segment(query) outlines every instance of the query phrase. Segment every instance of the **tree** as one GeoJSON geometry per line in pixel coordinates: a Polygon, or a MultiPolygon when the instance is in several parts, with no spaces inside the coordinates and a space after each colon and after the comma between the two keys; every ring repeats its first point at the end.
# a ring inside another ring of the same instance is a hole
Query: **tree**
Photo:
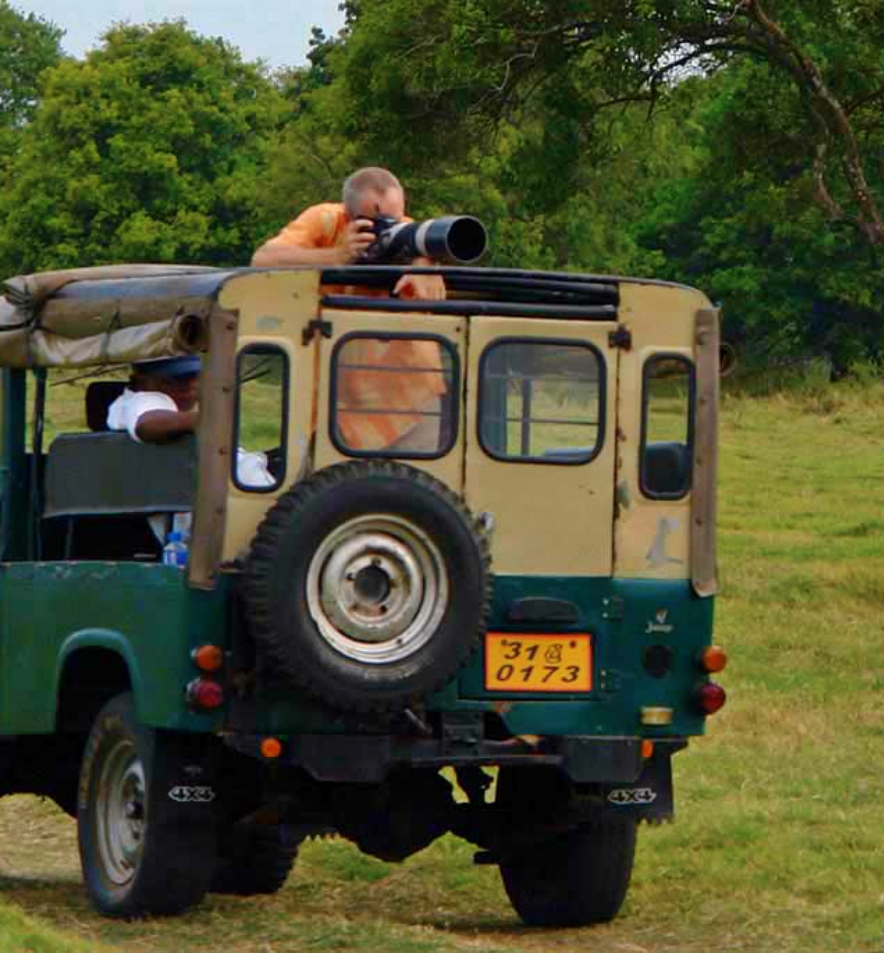
{"type": "Polygon", "coordinates": [[[43,71],[59,62],[61,58],[60,41],[63,32],[53,24],[32,14],[24,15],[5,0],[0,0],[0,177],[6,162],[5,157],[11,155],[17,134],[24,124],[32,118],[38,100],[40,77],[43,71]]]}
{"type": "Polygon", "coordinates": [[[684,83],[676,98],[690,98],[688,117],[680,129],[692,161],[691,175],[663,171],[633,229],[639,245],[659,254],[659,275],[698,285],[724,306],[726,337],[756,357],[766,359],[773,355],[821,355],[838,371],[847,370],[855,361],[884,355],[884,339],[878,293],[884,272],[881,251],[852,226],[831,227],[823,208],[808,199],[815,189],[813,161],[800,134],[783,134],[777,127],[780,115],[789,114],[794,90],[754,62],[743,60],[709,80],[684,83]]]}
{"type": "Polygon", "coordinates": [[[881,129],[884,97],[884,65],[879,54],[884,28],[884,7],[876,0],[559,0],[446,0],[423,6],[409,0],[361,1],[355,12],[342,75],[359,130],[369,144],[400,162],[409,154],[427,162],[435,151],[464,150],[463,128],[469,129],[472,140],[490,141],[502,122],[517,120],[530,102],[540,102],[559,145],[574,142],[573,160],[592,137],[599,115],[626,102],[655,102],[692,71],[710,74],[742,57],[756,61],[791,84],[795,97],[788,125],[801,127],[814,168],[813,199],[832,221],[850,222],[871,245],[884,246],[880,196],[869,183],[867,169],[871,158],[863,136],[868,128],[881,129]]]}
{"type": "Polygon", "coordinates": [[[47,73],[45,95],[24,133],[11,172],[11,185],[0,198],[0,266],[6,273],[120,261],[178,261],[228,265],[245,263],[266,229],[257,209],[268,141],[282,114],[280,94],[258,66],[243,63],[238,53],[221,40],[199,37],[181,22],[147,26],[116,26],[105,35],[102,47],[81,62],[65,61],[47,73]]]}

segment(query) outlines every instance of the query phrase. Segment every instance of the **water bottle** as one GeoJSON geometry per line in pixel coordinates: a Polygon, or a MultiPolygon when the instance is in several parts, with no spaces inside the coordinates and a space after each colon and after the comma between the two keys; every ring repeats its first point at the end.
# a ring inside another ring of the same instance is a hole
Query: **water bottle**
{"type": "Polygon", "coordinates": [[[188,547],[181,532],[172,530],[168,535],[167,540],[163,550],[163,564],[173,566],[182,569],[186,567],[188,559],[188,547]]]}

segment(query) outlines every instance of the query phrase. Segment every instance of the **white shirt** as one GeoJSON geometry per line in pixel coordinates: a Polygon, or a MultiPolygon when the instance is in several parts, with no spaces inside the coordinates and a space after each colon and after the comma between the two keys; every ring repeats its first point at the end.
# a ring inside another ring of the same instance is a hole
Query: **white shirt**
{"type": "MultiPolygon", "coordinates": [[[[175,401],[169,396],[160,392],[134,391],[127,388],[108,408],[107,425],[111,431],[126,431],[136,442],[143,442],[137,434],[138,420],[146,413],[156,411],[179,411],[175,401]]],[[[250,452],[238,447],[237,454],[237,480],[244,486],[259,488],[273,486],[276,481],[267,468],[266,454],[257,452],[250,452]]]]}

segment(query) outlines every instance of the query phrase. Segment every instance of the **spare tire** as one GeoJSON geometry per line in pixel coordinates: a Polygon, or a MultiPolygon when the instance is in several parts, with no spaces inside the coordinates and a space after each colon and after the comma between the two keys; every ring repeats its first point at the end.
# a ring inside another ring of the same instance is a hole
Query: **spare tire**
{"type": "Polygon", "coordinates": [[[488,542],[474,518],[453,492],[426,473],[391,461],[367,461],[334,465],[304,480],[280,498],[259,527],[246,566],[245,593],[254,637],[286,681],[334,706],[351,710],[388,710],[406,707],[448,681],[477,645],[486,625],[492,593],[488,542]]]}

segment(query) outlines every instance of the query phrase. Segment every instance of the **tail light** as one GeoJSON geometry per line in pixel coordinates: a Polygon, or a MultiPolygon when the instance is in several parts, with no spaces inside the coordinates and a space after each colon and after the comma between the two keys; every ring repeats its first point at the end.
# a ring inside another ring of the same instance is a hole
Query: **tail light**
{"type": "Polygon", "coordinates": [[[208,711],[218,708],[224,703],[224,690],[219,683],[211,679],[200,677],[191,681],[186,688],[186,696],[188,704],[193,708],[208,711]]]}
{"type": "Polygon", "coordinates": [[[726,692],[722,687],[714,683],[710,682],[699,687],[696,692],[694,698],[696,704],[700,711],[707,715],[713,714],[719,711],[724,705],[726,701],[726,692]]]}

